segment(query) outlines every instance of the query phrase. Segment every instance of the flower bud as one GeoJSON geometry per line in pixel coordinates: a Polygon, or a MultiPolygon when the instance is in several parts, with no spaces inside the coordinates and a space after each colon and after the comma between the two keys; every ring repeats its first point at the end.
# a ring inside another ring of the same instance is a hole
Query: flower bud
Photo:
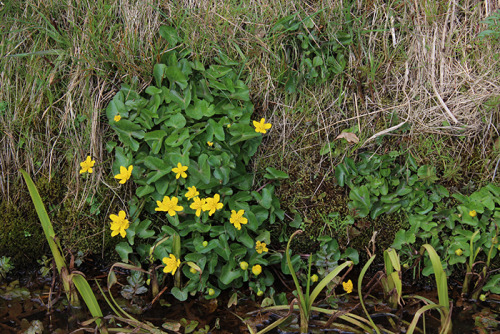
{"type": "Polygon", "coordinates": [[[213,296],[215,294],[215,290],[211,288],[208,290],[208,295],[211,296],[213,296]]]}
{"type": "Polygon", "coordinates": [[[479,298],[480,300],[484,302],[486,299],[486,295],[485,294],[481,294],[479,298]]]}
{"type": "Polygon", "coordinates": [[[463,252],[460,248],[456,250],[455,249],[455,253],[457,256],[461,256],[463,253],[463,252]]]}
{"type": "Polygon", "coordinates": [[[243,261],[241,262],[240,263],[240,268],[243,270],[247,270],[249,265],[247,262],[243,261]]]}
{"type": "Polygon", "coordinates": [[[264,293],[264,292],[260,290],[257,292],[257,296],[259,296],[259,297],[263,295],[264,293]]]}
{"type": "Polygon", "coordinates": [[[252,268],[252,273],[257,276],[262,272],[262,267],[259,265],[254,265],[252,268]]]}
{"type": "Polygon", "coordinates": [[[319,278],[317,274],[313,274],[310,279],[313,283],[317,282],[319,278]]]}
{"type": "Polygon", "coordinates": [[[208,241],[203,241],[202,245],[204,246],[202,247],[207,247],[208,245],[208,241]]]}
{"type": "Polygon", "coordinates": [[[191,266],[190,271],[192,274],[196,274],[197,272],[198,271],[194,268],[192,267],[191,266]]]}

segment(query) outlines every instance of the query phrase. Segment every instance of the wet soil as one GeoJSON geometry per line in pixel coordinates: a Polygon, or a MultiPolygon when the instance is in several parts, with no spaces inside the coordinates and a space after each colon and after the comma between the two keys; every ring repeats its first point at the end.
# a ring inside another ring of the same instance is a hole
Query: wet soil
{"type": "MultiPolygon", "coordinates": [[[[160,298],[154,299],[147,293],[140,295],[135,295],[128,299],[122,298],[119,286],[111,293],[124,310],[142,322],[152,325],[166,333],[247,333],[259,331],[286,315],[287,311],[281,312],[267,312],[259,306],[268,301],[263,297],[257,297],[249,291],[226,291],[217,298],[208,300],[201,296],[189,299],[183,303],[177,300],[166,290],[160,298]],[[233,299],[236,292],[237,300],[233,299]]],[[[95,331],[93,325],[85,322],[92,317],[83,308],[77,309],[68,307],[65,296],[60,293],[58,281],[43,277],[38,274],[32,274],[20,280],[14,280],[0,284],[0,333],[26,333],[30,334],[55,333],[82,333],[95,331]]],[[[450,290],[450,298],[454,300],[454,306],[452,310],[453,333],[499,333],[500,317],[500,295],[489,295],[484,302],[461,299],[458,287],[450,290]]],[[[397,310],[391,310],[384,300],[382,291],[378,285],[374,285],[371,291],[365,292],[364,300],[369,313],[376,324],[394,333],[404,333],[414,315],[424,304],[413,298],[406,298],[404,304],[397,310]]],[[[356,293],[347,294],[338,287],[328,296],[324,296],[317,306],[353,313],[366,318],[356,293]]],[[[330,318],[314,313],[311,318],[310,333],[330,332],[341,333],[351,333],[335,325],[343,322],[337,318],[328,328],[321,327],[330,318]]],[[[403,288],[406,295],[418,295],[437,302],[437,292],[431,287],[414,283],[403,288]]],[[[125,331],[135,328],[113,318],[111,309],[106,305],[99,292],[95,289],[103,311],[108,328],[121,328],[125,331]]],[[[438,312],[428,312],[425,318],[426,333],[438,333],[440,322],[438,312]]],[[[298,333],[298,315],[290,318],[283,328],[274,330],[268,333],[298,333]]],[[[88,278],[94,288],[93,277],[104,287],[107,273],[103,270],[88,278]]],[[[292,292],[281,285],[275,290],[285,292],[289,303],[294,297],[292,292]]],[[[124,282],[128,272],[118,273],[118,280],[124,282]]],[[[422,328],[423,324],[421,319],[417,327],[422,328]]],[[[293,282],[288,282],[287,286],[293,286],[293,282]]]]}

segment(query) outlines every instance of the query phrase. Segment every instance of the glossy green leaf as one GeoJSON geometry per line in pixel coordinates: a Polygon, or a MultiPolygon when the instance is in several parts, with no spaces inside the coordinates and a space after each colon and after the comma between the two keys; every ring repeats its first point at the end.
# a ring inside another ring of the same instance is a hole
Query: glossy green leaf
{"type": "Polygon", "coordinates": [[[120,243],[116,245],[115,249],[120,257],[122,262],[128,262],[128,257],[133,251],[133,250],[127,242],[120,242],[120,243]]]}

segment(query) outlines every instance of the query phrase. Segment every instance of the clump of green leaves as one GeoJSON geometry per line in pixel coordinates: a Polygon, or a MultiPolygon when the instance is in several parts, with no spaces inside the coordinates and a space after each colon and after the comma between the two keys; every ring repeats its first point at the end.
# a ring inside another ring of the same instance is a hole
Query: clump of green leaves
{"type": "Polygon", "coordinates": [[[479,39],[483,39],[487,37],[490,37],[494,39],[500,39],[500,10],[497,10],[489,16],[484,20],[485,21],[480,22],[487,25],[487,29],[478,34],[479,39]]]}
{"type": "MultiPolygon", "coordinates": [[[[255,249],[257,241],[269,245],[271,241],[266,225],[283,219],[284,213],[274,192],[273,180],[289,177],[284,173],[269,167],[263,177],[268,180],[257,190],[253,190],[256,185],[255,175],[246,168],[262,140],[262,135],[251,126],[254,107],[250,100],[248,87],[239,77],[236,64],[223,57],[218,58],[218,63],[206,66],[181,44],[181,39],[172,27],[162,27],[160,33],[174,48],[161,56],[161,63],[155,65],[153,71],[154,82],[141,94],[133,87],[123,86],[110,103],[106,111],[111,127],[117,134],[120,144],[109,142],[107,146],[116,153],[113,168],[115,176],[122,167],[133,166],[132,181],[138,186],[134,196],[128,201],[130,225],[126,231],[127,240],[117,245],[117,251],[124,262],[133,256],[143,263],[147,261],[153,265],[155,261],[167,258],[172,254],[189,264],[180,268],[185,280],[171,291],[180,300],[186,300],[188,293],[205,292],[206,298],[215,298],[221,290],[230,287],[241,287],[245,281],[256,291],[263,291],[275,281],[266,266],[281,261],[282,256],[255,249]],[[186,196],[193,186],[198,200],[219,197],[223,207],[212,212],[192,208],[194,199],[186,196]],[[172,214],[155,210],[166,197],[177,200],[182,209],[172,214]],[[234,213],[242,213],[246,221],[239,228],[230,222],[234,213]],[[173,171],[179,164],[185,168],[186,177],[173,171]],[[180,242],[173,242],[178,234],[180,242]]],[[[176,276],[176,282],[180,283],[180,277],[176,276]]]]}
{"type": "Polygon", "coordinates": [[[350,158],[346,158],[344,162],[336,166],[335,173],[339,186],[347,185],[350,189],[349,195],[350,201],[348,205],[356,219],[369,216],[373,219],[384,213],[391,213],[401,210],[407,213],[415,213],[424,215],[432,210],[435,204],[450,196],[448,190],[435,182],[437,179],[435,167],[427,165],[418,167],[414,159],[410,155],[403,165],[397,162],[400,152],[392,152],[385,155],[380,155],[365,153],[359,155],[360,160],[356,162],[350,158]]]}
{"type": "Polygon", "coordinates": [[[12,259],[9,257],[4,256],[0,257],[0,278],[4,279],[7,275],[14,267],[11,263],[10,260],[12,259]]]}
{"type": "MultiPolygon", "coordinates": [[[[413,214],[409,216],[410,227],[406,230],[400,230],[396,235],[393,247],[403,251],[407,256],[409,261],[413,260],[413,244],[428,243],[434,247],[442,260],[443,266],[449,274],[456,269],[461,269],[465,266],[466,275],[463,286],[463,293],[468,295],[470,291],[476,298],[482,287],[486,292],[492,285],[488,283],[489,277],[489,268],[491,261],[498,253],[498,237],[500,226],[500,187],[490,184],[467,196],[458,193],[451,195],[459,202],[455,207],[432,211],[422,214],[413,214]],[[475,277],[473,286],[471,286],[471,277],[475,277]]],[[[431,262],[425,261],[424,265],[423,274],[428,276],[432,271],[431,262]]]]}
{"type": "Polygon", "coordinates": [[[279,20],[271,30],[272,38],[282,38],[282,47],[281,51],[283,55],[282,59],[286,59],[286,69],[280,80],[284,82],[287,92],[292,93],[296,91],[297,86],[304,82],[308,84],[318,84],[323,83],[329,80],[334,76],[343,72],[347,63],[344,53],[345,47],[352,44],[352,35],[348,33],[340,31],[333,35],[326,34],[314,21],[314,16],[319,13],[308,16],[303,19],[299,18],[301,13],[298,12],[279,20]]]}

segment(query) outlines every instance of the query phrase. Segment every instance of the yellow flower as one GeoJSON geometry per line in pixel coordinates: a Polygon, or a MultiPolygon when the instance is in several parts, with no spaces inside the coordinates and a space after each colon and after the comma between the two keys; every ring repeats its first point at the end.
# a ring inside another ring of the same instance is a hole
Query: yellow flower
{"type": "Polygon", "coordinates": [[[317,274],[313,274],[310,279],[313,283],[317,282],[319,278],[317,274]]]}
{"type": "Polygon", "coordinates": [[[346,291],[348,294],[352,292],[353,290],[353,284],[351,280],[350,280],[346,282],[342,282],[343,287],[344,291],[346,291]]]}
{"type": "Polygon", "coordinates": [[[215,194],[213,198],[206,198],[205,201],[206,201],[202,208],[203,211],[209,211],[209,216],[211,216],[217,210],[221,209],[223,206],[223,204],[219,202],[220,198],[220,196],[219,194],[215,194]]]}
{"type": "Polygon", "coordinates": [[[268,252],[268,248],[267,248],[265,243],[262,243],[259,241],[256,242],[256,246],[255,248],[257,252],[257,253],[262,254],[264,252],[268,252]]]}
{"type": "Polygon", "coordinates": [[[199,194],[195,186],[191,186],[193,187],[188,187],[188,191],[185,195],[185,197],[189,200],[193,198],[198,196],[199,194]]]}
{"type": "Polygon", "coordinates": [[[209,141],[207,141],[207,145],[211,147],[213,146],[213,142],[209,141]]]}
{"type": "Polygon", "coordinates": [[[173,276],[180,265],[180,259],[176,259],[175,255],[171,254],[170,253],[169,258],[165,257],[162,260],[165,265],[164,270],[163,268],[164,273],[171,273],[173,276]]]}
{"type": "Polygon", "coordinates": [[[461,256],[463,253],[463,252],[460,248],[456,250],[455,249],[455,253],[457,256],[461,256]]]}
{"type": "Polygon", "coordinates": [[[477,212],[475,210],[471,210],[470,212],[469,210],[469,214],[471,217],[475,217],[477,214],[477,212]]]}
{"type": "Polygon", "coordinates": [[[266,130],[270,129],[272,125],[269,123],[265,123],[265,118],[263,118],[259,121],[261,122],[253,121],[253,124],[255,128],[255,132],[256,132],[264,134],[266,133],[266,130]]]}
{"type": "Polygon", "coordinates": [[[199,217],[204,206],[206,201],[205,199],[201,199],[198,197],[194,197],[193,200],[194,201],[190,206],[191,209],[196,210],[196,216],[199,217]]]}
{"type": "Polygon", "coordinates": [[[241,262],[240,263],[240,268],[243,270],[247,270],[249,265],[247,262],[243,261],[241,262]]]}
{"type": "Polygon", "coordinates": [[[92,167],[94,166],[95,162],[95,160],[92,160],[90,156],[87,156],[86,160],[80,163],[80,165],[82,168],[79,173],[81,174],[86,172],[91,173],[93,172],[92,167]]]}
{"type": "Polygon", "coordinates": [[[187,178],[187,174],[185,172],[188,168],[187,166],[183,166],[180,162],[179,164],[178,162],[177,167],[172,168],[172,172],[176,173],[176,179],[179,179],[180,177],[185,178],[187,178]]]}
{"type": "Polygon", "coordinates": [[[183,207],[178,205],[178,198],[173,196],[172,198],[167,197],[169,196],[164,196],[163,201],[164,202],[156,201],[158,206],[155,210],[156,211],[161,211],[168,212],[168,214],[172,217],[176,215],[176,211],[183,211],[183,207]]]}
{"type": "Polygon", "coordinates": [[[111,227],[110,227],[112,231],[111,236],[113,237],[119,234],[124,238],[125,238],[126,234],[126,230],[129,226],[129,222],[126,218],[126,213],[122,210],[118,212],[118,216],[113,214],[110,215],[110,219],[112,220],[111,225],[111,227]]]}
{"type": "Polygon", "coordinates": [[[119,182],[120,184],[124,184],[131,176],[132,170],[133,170],[133,166],[131,164],[128,168],[128,169],[123,166],[120,166],[120,173],[114,176],[115,178],[120,180],[119,182]]]}
{"type": "Polygon", "coordinates": [[[114,121],[117,122],[121,120],[121,116],[120,115],[116,115],[115,117],[114,115],[114,121]]]}
{"type": "Polygon", "coordinates": [[[236,229],[241,230],[241,224],[247,224],[248,221],[247,218],[243,217],[244,211],[245,210],[239,210],[237,213],[235,210],[231,210],[231,212],[230,223],[234,225],[236,229]]]}
{"type": "Polygon", "coordinates": [[[262,272],[262,268],[261,265],[257,265],[259,264],[252,266],[252,273],[257,276],[262,272]]]}

